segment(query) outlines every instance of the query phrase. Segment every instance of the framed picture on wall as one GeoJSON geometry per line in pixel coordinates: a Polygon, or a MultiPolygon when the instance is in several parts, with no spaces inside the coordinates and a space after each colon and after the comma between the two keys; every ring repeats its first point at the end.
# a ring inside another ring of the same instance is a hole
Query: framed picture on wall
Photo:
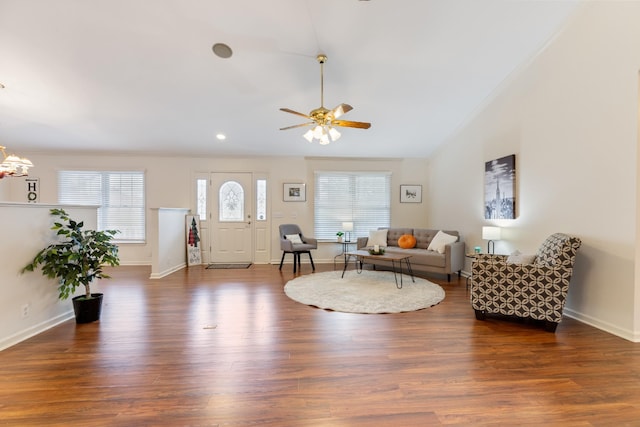
{"type": "Polygon", "coordinates": [[[422,185],[400,185],[400,203],[422,203],[422,185]]]}
{"type": "Polygon", "coordinates": [[[304,183],[283,183],[283,201],[288,202],[306,202],[306,191],[304,183]]]}
{"type": "Polygon", "coordinates": [[[485,163],[485,178],[484,203],[485,219],[516,219],[516,156],[514,154],[489,161],[485,163]]]}

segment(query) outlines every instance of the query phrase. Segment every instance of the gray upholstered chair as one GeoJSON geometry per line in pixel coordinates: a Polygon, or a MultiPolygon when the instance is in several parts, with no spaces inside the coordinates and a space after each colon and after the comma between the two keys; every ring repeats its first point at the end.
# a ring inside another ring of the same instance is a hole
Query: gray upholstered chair
{"type": "Polygon", "coordinates": [[[545,322],[545,330],[555,332],[557,325],[561,320],[577,250],[581,244],[580,239],[559,232],[548,237],[539,248],[532,263],[527,264],[508,262],[508,255],[479,254],[472,263],[471,294],[471,304],[478,320],[484,320],[486,314],[496,314],[534,319],[545,322]]]}
{"type": "Polygon", "coordinates": [[[292,253],[294,257],[293,266],[293,272],[296,273],[298,267],[300,267],[300,254],[305,253],[309,255],[312,268],[315,272],[315,267],[310,250],[317,249],[317,239],[304,236],[298,225],[294,224],[282,224],[279,226],[280,242],[280,246],[283,252],[279,268],[281,270],[286,253],[292,253]]]}

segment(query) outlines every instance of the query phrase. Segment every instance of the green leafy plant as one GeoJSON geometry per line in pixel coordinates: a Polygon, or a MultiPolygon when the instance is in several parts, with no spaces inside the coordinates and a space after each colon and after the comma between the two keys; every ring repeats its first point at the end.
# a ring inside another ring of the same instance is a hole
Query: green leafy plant
{"type": "Polygon", "coordinates": [[[85,287],[85,299],[91,299],[90,283],[95,279],[110,278],[103,270],[104,265],[114,266],[119,265],[118,246],[112,242],[113,236],[120,231],[114,230],[97,231],[93,230],[83,230],[84,222],[78,222],[70,218],[65,210],[56,208],[50,210],[51,215],[58,217],[51,229],[57,231],[60,241],[50,244],[39,252],[30,263],[23,268],[21,272],[33,271],[41,265],[43,275],[50,278],[58,278],[59,299],[68,299],[81,284],[85,287]]]}
{"type": "Polygon", "coordinates": [[[339,237],[341,237],[345,234],[341,231],[340,231],[335,234],[339,237]]]}

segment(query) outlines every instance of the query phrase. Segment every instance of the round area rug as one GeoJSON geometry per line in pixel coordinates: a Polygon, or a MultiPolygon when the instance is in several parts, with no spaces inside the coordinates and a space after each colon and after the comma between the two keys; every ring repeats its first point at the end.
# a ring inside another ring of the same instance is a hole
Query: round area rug
{"type": "Polygon", "coordinates": [[[409,276],[404,275],[402,289],[397,289],[393,272],[364,270],[359,274],[353,270],[348,270],[341,279],[342,272],[327,272],[304,275],[287,282],[284,288],[285,294],[294,301],[324,309],[343,312],[358,313],[396,313],[420,310],[437,304],[445,298],[445,292],[440,286],[427,280],[416,277],[414,284],[409,276]]]}

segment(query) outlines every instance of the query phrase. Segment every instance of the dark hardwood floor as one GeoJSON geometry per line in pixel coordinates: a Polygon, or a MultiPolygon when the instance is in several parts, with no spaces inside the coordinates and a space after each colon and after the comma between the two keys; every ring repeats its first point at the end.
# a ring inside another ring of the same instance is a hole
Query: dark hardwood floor
{"type": "MultiPolygon", "coordinates": [[[[448,283],[440,277],[427,276],[446,290],[446,299],[435,307],[411,313],[378,315],[350,314],[320,310],[291,301],[283,294],[283,285],[294,276],[290,264],[280,272],[277,266],[254,266],[245,270],[207,270],[202,267],[186,269],[159,280],[150,280],[148,267],[119,267],[112,270],[113,279],[100,284],[106,298],[101,321],[77,326],[72,320],[0,353],[0,425],[19,426],[375,426],[499,425],[510,426],[640,426],[640,346],[565,317],[554,335],[535,325],[495,319],[477,321],[469,304],[464,278],[448,283]]],[[[317,271],[332,270],[332,265],[318,265],[317,271]]],[[[302,274],[311,274],[309,264],[302,265],[302,274]]]]}

